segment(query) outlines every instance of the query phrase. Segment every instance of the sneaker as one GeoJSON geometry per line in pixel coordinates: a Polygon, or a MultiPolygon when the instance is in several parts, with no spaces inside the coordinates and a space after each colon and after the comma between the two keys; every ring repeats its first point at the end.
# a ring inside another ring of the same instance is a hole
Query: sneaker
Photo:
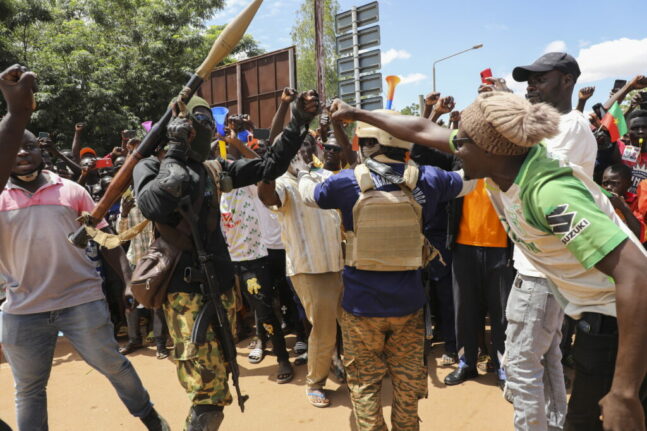
{"type": "Polygon", "coordinates": [[[127,355],[133,352],[142,348],[143,348],[143,346],[141,342],[130,342],[130,341],[124,346],[119,348],[119,353],[123,355],[127,355]]]}
{"type": "Polygon", "coordinates": [[[293,351],[297,356],[307,352],[308,346],[306,342],[302,341],[297,341],[293,347],[293,351]]]}
{"type": "Polygon", "coordinates": [[[154,408],[153,408],[149,414],[145,417],[140,419],[149,431],[170,431],[170,427],[166,420],[158,414],[154,408]]]}
{"type": "Polygon", "coordinates": [[[165,345],[158,345],[157,347],[156,358],[160,360],[165,359],[169,356],[169,351],[166,347],[165,345]]]}
{"type": "Polygon", "coordinates": [[[450,366],[457,363],[458,362],[458,358],[456,353],[444,353],[441,357],[440,365],[443,366],[450,366]]]}

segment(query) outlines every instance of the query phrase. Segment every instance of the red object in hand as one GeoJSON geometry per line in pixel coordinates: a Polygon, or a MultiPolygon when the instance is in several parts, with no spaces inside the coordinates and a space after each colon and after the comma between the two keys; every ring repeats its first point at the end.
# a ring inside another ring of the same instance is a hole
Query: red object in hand
{"type": "Polygon", "coordinates": [[[488,82],[486,78],[490,78],[493,76],[490,68],[487,68],[480,72],[481,80],[483,84],[490,84],[490,82],[488,82]]]}
{"type": "Polygon", "coordinates": [[[108,157],[104,158],[100,158],[96,160],[96,166],[95,164],[96,169],[102,169],[106,168],[113,167],[112,160],[108,157]]]}

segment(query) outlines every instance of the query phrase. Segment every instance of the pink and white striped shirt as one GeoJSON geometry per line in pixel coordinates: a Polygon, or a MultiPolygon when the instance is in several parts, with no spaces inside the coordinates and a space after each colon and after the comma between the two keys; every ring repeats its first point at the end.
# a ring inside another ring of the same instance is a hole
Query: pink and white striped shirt
{"type": "MultiPolygon", "coordinates": [[[[97,272],[96,263],[91,260],[85,250],[76,248],[67,241],[67,235],[78,228],[80,224],[76,220],[82,213],[91,211],[95,204],[88,192],[81,186],[48,171],[42,171],[48,181],[35,192],[31,193],[9,181],[0,195],[0,272],[6,280],[7,298],[1,311],[12,314],[28,314],[52,311],[87,303],[104,298],[101,288],[101,279],[97,272]]],[[[97,227],[102,228],[108,225],[102,221],[97,227]]]]}

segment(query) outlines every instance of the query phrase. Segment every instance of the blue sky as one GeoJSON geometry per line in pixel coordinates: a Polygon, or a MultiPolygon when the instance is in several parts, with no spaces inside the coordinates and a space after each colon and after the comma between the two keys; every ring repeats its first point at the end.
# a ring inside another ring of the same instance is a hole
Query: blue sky
{"type": "MultiPolygon", "coordinates": [[[[595,85],[597,90],[587,105],[589,109],[594,103],[605,101],[615,79],[629,79],[639,73],[647,74],[647,25],[644,12],[644,0],[624,0],[620,9],[611,2],[599,0],[546,0],[539,2],[501,0],[494,2],[456,0],[452,1],[412,0],[380,0],[381,47],[383,54],[382,75],[400,75],[404,79],[396,91],[394,108],[399,109],[418,100],[418,95],[428,93],[432,87],[432,64],[435,60],[480,43],[484,44],[483,48],[460,55],[437,65],[436,76],[437,90],[455,97],[457,108],[462,109],[474,99],[480,81],[479,72],[489,67],[496,76],[506,77],[514,90],[522,95],[526,86],[514,83],[510,75],[514,66],[529,64],[548,50],[566,51],[578,59],[582,73],[576,87],[595,85]]],[[[268,50],[281,49],[291,44],[290,32],[295,14],[303,0],[266,0],[248,31],[268,50]]],[[[214,16],[210,24],[226,23],[246,5],[249,0],[227,0],[225,9],[214,16]]],[[[370,1],[339,0],[341,12],[370,1]]]]}

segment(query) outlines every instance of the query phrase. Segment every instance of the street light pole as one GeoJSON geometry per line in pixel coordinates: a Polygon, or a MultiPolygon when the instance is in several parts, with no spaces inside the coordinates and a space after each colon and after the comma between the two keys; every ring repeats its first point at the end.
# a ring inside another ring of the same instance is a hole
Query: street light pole
{"type": "Polygon", "coordinates": [[[479,49],[483,47],[483,44],[478,44],[469,48],[455,53],[437,60],[433,63],[432,69],[433,83],[433,90],[435,93],[436,89],[436,67],[435,69],[436,64],[440,62],[456,56],[469,51],[479,49]]]}

